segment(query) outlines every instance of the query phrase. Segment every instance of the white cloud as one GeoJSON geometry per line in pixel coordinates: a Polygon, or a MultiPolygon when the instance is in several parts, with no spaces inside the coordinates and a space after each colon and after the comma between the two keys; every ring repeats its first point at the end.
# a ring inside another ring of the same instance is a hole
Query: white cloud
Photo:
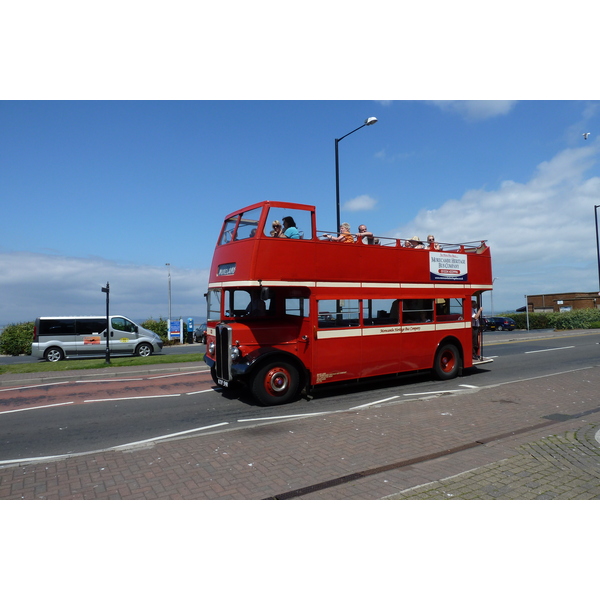
{"type": "MultiPolygon", "coordinates": [[[[105,314],[106,296],[100,289],[110,282],[110,308],[112,314],[123,314],[133,319],[168,317],[168,282],[166,266],[159,267],[143,265],[121,264],[96,257],[86,258],[67,257],[21,252],[2,252],[0,256],[0,326],[17,322],[29,321],[43,315],[76,315],[105,314]]],[[[205,316],[206,304],[203,295],[207,288],[208,271],[196,269],[183,270],[171,266],[171,278],[172,318],[205,316]]]]}
{"type": "Polygon", "coordinates": [[[448,112],[454,112],[460,115],[467,120],[475,121],[476,120],[482,120],[502,115],[508,114],[516,104],[516,101],[504,100],[460,100],[458,101],[433,101],[431,103],[448,112]]]}
{"type": "Polygon", "coordinates": [[[378,201],[367,195],[361,195],[350,200],[344,203],[342,207],[343,210],[351,212],[365,211],[369,211],[374,209],[378,201]]]}
{"type": "Polygon", "coordinates": [[[411,157],[415,156],[415,152],[411,151],[409,152],[399,153],[388,155],[385,149],[376,152],[374,156],[378,159],[388,163],[392,163],[398,160],[405,160],[411,157]]]}
{"type": "Polygon", "coordinates": [[[523,306],[524,294],[598,290],[598,281],[594,209],[600,197],[600,177],[584,178],[585,172],[591,168],[600,149],[600,144],[596,143],[579,148],[564,150],[548,161],[541,163],[531,179],[525,183],[505,181],[494,191],[469,190],[458,200],[449,200],[438,209],[420,211],[414,220],[389,234],[393,237],[409,237],[417,234],[422,238],[432,232],[440,242],[466,242],[487,239],[492,251],[495,282],[494,301],[497,308],[507,310],[523,306]]]}

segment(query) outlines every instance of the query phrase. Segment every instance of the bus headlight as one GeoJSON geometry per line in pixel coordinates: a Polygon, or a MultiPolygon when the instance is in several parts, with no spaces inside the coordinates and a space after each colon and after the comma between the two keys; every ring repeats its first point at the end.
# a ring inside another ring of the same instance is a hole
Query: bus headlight
{"type": "Polygon", "coordinates": [[[236,346],[232,346],[230,356],[232,361],[235,361],[239,359],[241,355],[241,353],[238,347],[236,346]]]}
{"type": "Polygon", "coordinates": [[[212,355],[214,354],[215,350],[215,342],[210,342],[209,346],[208,347],[208,353],[212,355]]]}

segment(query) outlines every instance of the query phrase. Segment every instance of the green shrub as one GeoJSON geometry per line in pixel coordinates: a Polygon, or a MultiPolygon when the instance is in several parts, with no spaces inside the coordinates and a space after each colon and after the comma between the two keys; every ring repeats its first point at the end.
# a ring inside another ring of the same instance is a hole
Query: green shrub
{"type": "Polygon", "coordinates": [[[565,330],[572,329],[582,329],[589,328],[590,324],[598,320],[599,313],[598,309],[583,309],[579,310],[574,310],[566,312],[549,313],[549,325],[555,329],[561,329],[565,330]]]}
{"type": "Polygon", "coordinates": [[[140,324],[141,326],[154,332],[158,335],[165,344],[168,342],[168,333],[167,320],[161,317],[157,320],[151,318],[145,321],[140,324]]]}
{"type": "Polygon", "coordinates": [[[22,323],[8,325],[0,335],[0,354],[16,356],[24,354],[31,355],[31,346],[33,339],[34,322],[26,322],[22,323]]]}
{"type": "MultiPolygon", "coordinates": [[[[575,329],[598,328],[600,323],[598,319],[600,311],[597,309],[582,309],[565,312],[554,312],[550,313],[544,312],[530,312],[528,316],[529,320],[529,329],[575,329]]],[[[515,320],[517,329],[527,329],[527,313],[505,313],[497,316],[509,317],[515,320]]]]}
{"type": "MultiPolygon", "coordinates": [[[[548,320],[548,313],[529,313],[529,329],[545,329],[550,327],[548,320]]],[[[527,313],[503,313],[496,316],[508,317],[515,321],[517,329],[527,329],[527,313]]]]}

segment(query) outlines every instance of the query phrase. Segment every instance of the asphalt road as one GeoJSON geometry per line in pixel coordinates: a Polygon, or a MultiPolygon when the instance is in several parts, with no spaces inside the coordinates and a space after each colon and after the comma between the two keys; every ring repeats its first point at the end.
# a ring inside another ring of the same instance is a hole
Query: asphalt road
{"type": "Polygon", "coordinates": [[[480,387],[578,369],[598,364],[600,332],[576,332],[557,335],[541,332],[539,336],[552,335],[543,339],[518,332],[491,332],[485,336],[484,355],[495,358],[493,363],[467,370],[462,378],[442,382],[433,380],[429,374],[406,376],[398,379],[320,389],[313,398],[278,407],[260,407],[244,396],[213,389],[213,381],[201,365],[189,372],[81,382],[72,381],[50,385],[22,385],[18,388],[0,388],[0,461],[70,454],[97,450],[190,432],[214,432],[221,428],[251,427],[268,419],[286,428],[285,418],[326,410],[340,410],[390,400],[408,402],[428,395],[432,397],[465,387],[480,387]]]}

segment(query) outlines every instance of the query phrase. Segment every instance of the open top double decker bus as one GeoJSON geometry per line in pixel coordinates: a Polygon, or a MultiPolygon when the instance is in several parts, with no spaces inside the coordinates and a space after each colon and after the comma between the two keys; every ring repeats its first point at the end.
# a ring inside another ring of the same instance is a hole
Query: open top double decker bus
{"type": "Polygon", "coordinates": [[[353,244],[325,240],[327,232],[317,230],[315,206],[265,200],[230,214],[225,218],[213,256],[207,295],[207,351],[204,358],[217,385],[230,388],[243,383],[262,406],[287,403],[323,384],[431,369],[438,379],[449,379],[461,374],[462,369],[492,361],[473,355],[472,300],[480,304],[481,293],[492,288],[491,252],[485,242],[453,244],[437,243],[435,248],[408,248],[406,240],[393,238],[357,239],[353,244]],[[296,238],[272,237],[272,221],[281,221],[292,216],[298,231],[296,238]]]}

